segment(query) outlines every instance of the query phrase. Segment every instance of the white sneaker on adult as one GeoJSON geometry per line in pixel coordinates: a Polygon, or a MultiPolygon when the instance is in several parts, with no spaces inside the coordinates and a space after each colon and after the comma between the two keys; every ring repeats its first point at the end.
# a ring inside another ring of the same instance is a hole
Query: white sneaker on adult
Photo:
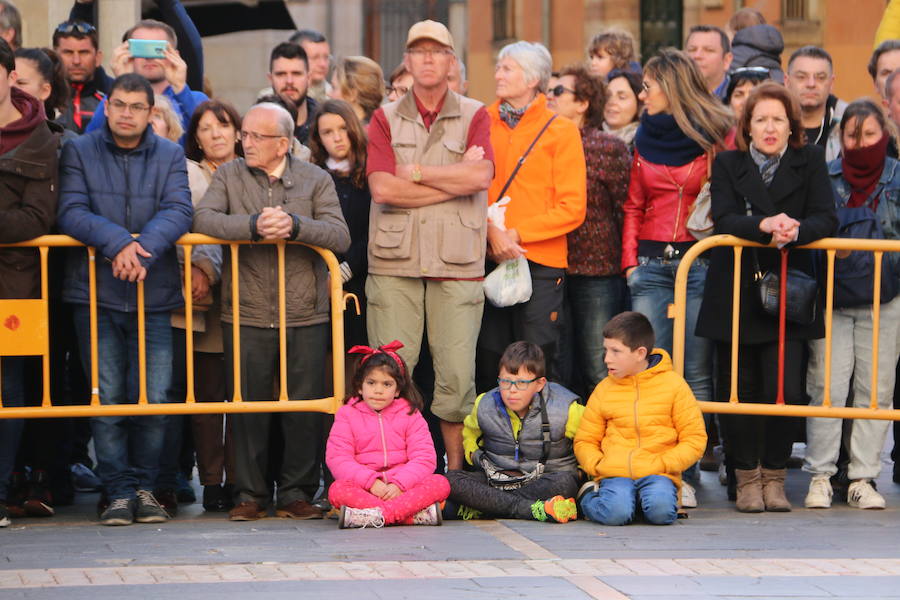
{"type": "Polygon", "coordinates": [[[852,482],[848,488],[848,503],[851,507],[863,509],[885,509],[885,501],[882,495],[878,493],[867,479],[863,479],[852,482]]]}
{"type": "Polygon", "coordinates": [[[695,488],[690,484],[682,480],[681,497],[681,504],[682,508],[695,508],[698,506],[695,488]]]}
{"type": "Polygon", "coordinates": [[[814,509],[817,508],[830,508],[832,503],[833,491],[829,475],[817,475],[812,477],[804,503],[806,508],[814,509]]]}

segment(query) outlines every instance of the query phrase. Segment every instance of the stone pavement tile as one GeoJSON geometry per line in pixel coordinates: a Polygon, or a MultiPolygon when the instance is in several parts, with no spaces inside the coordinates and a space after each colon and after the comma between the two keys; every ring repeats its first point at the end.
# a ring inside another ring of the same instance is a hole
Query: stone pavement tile
{"type": "MultiPolygon", "coordinates": [[[[615,560],[603,559],[589,559],[580,562],[586,566],[589,574],[597,576],[610,575],[635,575],[634,571],[630,569],[627,565],[615,560]]],[[[569,561],[564,559],[561,562],[565,568],[570,569],[569,561]]]]}
{"type": "Polygon", "coordinates": [[[267,581],[276,581],[286,579],[285,574],[274,565],[269,565],[254,564],[250,565],[245,565],[244,568],[253,575],[254,579],[257,579],[267,581]]]}
{"type": "MultiPolygon", "coordinates": [[[[125,585],[155,584],[159,581],[168,581],[166,580],[157,578],[154,574],[154,570],[141,567],[124,567],[116,569],[116,572],[125,585]]],[[[174,582],[180,581],[178,580],[171,580],[174,582]]]]}
{"type": "MultiPolygon", "coordinates": [[[[187,583],[191,581],[185,569],[174,567],[157,567],[148,569],[149,573],[160,583],[187,583]]],[[[119,570],[121,575],[123,570],[119,570]]]]}
{"type": "Polygon", "coordinates": [[[56,569],[49,571],[58,585],[69,586],[86,585],[90,585],[90,581],[80,569],[56,569]]]}
{"type": "Polygon", "coordinates": [[[223,581],[253,581],[253,575],[242,566],[244,565],[237,565],[229,564],[227,565],[215,565],[213,568],[223,581]]]}
{"type": "Polygon", "coordinates": [[[680,597],[692,598],[696,595],[701,595],[704,591],[692,578],[679,576],[647,577],[627,577],[614,575],[601,577],[601,581],[628,596],[637,595],[655,595],[659,598],[680,597]]]}
{"type": "Polygon", "coordinates": [[[88,578],[91,581],[92,585],[118,585],[122,583],[122,580],[116,569],[110,568],[104,569],[93,569],[89,571],[85,571],[88,578]]]}
{"type": "Polygon", "coordinates": [[[491,593],[485,598],[510,598],[574,600],[591,600],[591,597],[572,584],[560,578],[533,577],[523,581],[506,578],[481,578],[474,580],[478,585],[491,593]]]}
{"type": "Polygon", "coordinates": [[[862,577],[845,576],[819,580],[819,586],[837,598],[900,598],[900,577],[862,577]]]}
{"type": "Polygon", "coordinates": [[[30,569],[32,570],[21,571],[20,576],[23,584],[28,586],[55,585],[55,580],[53,576],[49,571],[38,569],[30,569]]]}
{"type": "Polygon", "coordinates": [[[699,592],[711,595],[745,596],[777,598],[792,598],[796,596],[831,597],[826,590],[828,585],[841,578],[831,577],[803,577],[799,576],[785,577],[770,577],[760,578],[733,576],[729,577],[714,576],[710,577],[696,577],[690,578],[700,586],[699,592]]]}
{"type": "Polygon", "coordinates": [[[317,578],[315,573],[305,565],[299,564],[278,564],[277,568],[285,575],[287,579],[294,580],[313,580],[317,578]]]}

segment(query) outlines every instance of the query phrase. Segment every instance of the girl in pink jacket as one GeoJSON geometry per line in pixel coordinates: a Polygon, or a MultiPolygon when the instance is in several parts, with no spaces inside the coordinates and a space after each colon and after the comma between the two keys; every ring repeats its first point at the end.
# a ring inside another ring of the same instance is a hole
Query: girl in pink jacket
{"type": "Polygon", "coordinates": [[[363,355],[352,379],[351,389],[356,391],[338,411],[327,442],[326,461],[335,479],[329,490],[329,499],[333,507],[340,509],[339,527],[343,528],[405,524],[441,525],[440,503],[448,497],[450,489],[445,476],[433,474],[436,464],[435,448],[427,425],[421,413],[423,402],[412,381],[405,363],[395,351],[403,346],[398,340],[375,349],[364,346],[355,346],[348,352],[363,355]]]}

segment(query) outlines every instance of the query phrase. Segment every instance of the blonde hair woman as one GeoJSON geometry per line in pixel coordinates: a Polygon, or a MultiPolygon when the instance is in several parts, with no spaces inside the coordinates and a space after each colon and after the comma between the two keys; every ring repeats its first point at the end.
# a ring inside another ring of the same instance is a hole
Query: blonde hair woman
{"type": "Polygon", "coordinates": [[[330,97],[337,100],[344,100],[350,103],[360,120],[364,125],[368,124],[374,111],[381,105],[385,94],[383,70],[375,61],[363,56],[349,56],[337,62],[331,84],[332,88],[330,97]]]}
{"type": "MultiPolygon", "coordinates": [[[[683,52],[673,49],[664,49],[646,63],[640,97],[645,107],[635,139],[635,151],[624,221],[622,265],[632,297],[633,309],[647,315],[653,325],[658,346],[670,353],[672,348],[672,321],[667,318],[667,306],[674,301],[674,281],[681,257],[696,240],[686,228],[686,223],[698,194],[707,178],[713,150],[721,145],[732,124],[731,112],[708,92],[703,78],[692,60],[683,52]]],[[[710,400],[712,396],[712,349],[709,340],[693,336],[702,297],[708,262],[704,257],[694,261],[690,269],[687,290],[687,334],[684,376],[698,400],[710,400]]],[[[685,506],[695,505],[689,485],[683,488],[683,502],[685,506]]]]}

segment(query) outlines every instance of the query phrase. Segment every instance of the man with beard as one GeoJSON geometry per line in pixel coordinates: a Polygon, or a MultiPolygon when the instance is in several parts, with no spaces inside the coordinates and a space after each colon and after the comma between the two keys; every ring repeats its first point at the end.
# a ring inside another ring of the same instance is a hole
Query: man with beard
{"type": "Polygon", "coordinates": [[[108,93],[113,80],[102,67],[102,53],[99,49],[97,29],[92,25],[81,21],[71,21],[62,22],[55,30],[53,36],[53,47],[65,67],[66,78],[71,87],[71,97],[61,122],[64,127],[80,134],[85,131],[98,107],[108,93]]]}
{"type": "MultiPolygon", "coordinates": [[[[209,98],[203,93],[191,90],[186,82],[187,74],[187,65],[175,49],[177,45],[177,38],[173,29],[163,22],[151,19],[140,21],[123,35],[123,43],[113,51],[112,66],[113,73],[117,76],[133,72],[141,75],[149,81],[154,93],[166,96],[182,123],[184,130],[188,131],[190,118],[197,106],[209,98]],[[168,42],[164,58],[157,59],[139,58],[131,56],[128,39],[157,40],[164,40],[168,42]]],[[[88,132],[101,128],[106,122],[105,112],[99,109],[84,131],[88,132]]],[[[183,136],[180,141],[183,146],[183,136]]]]}
{"type": "Polygon", "coordinates": [[[288,41],[298,45],[306,52],[309,66],[309,84],[308,95],[318,102],[323,102],[328,99],[331,89],[328,78],[331,64],[331,56],[329,43],[323,34],[315,30],[306,29],[295,32],[288,41]]]}
{"type": "Polygon", "coordinates": [[[292,42],[285,42],[276,46],[271,53],[269,72],[267,76],[275,94],[294,103],[297,108],[297,115],[294,136],[304,145],[308,140],[310,120],[314,114],[317,104],[307,93],[310,79],[309,68],[309,63],[306,53],[302,47],[292,42]]]}

